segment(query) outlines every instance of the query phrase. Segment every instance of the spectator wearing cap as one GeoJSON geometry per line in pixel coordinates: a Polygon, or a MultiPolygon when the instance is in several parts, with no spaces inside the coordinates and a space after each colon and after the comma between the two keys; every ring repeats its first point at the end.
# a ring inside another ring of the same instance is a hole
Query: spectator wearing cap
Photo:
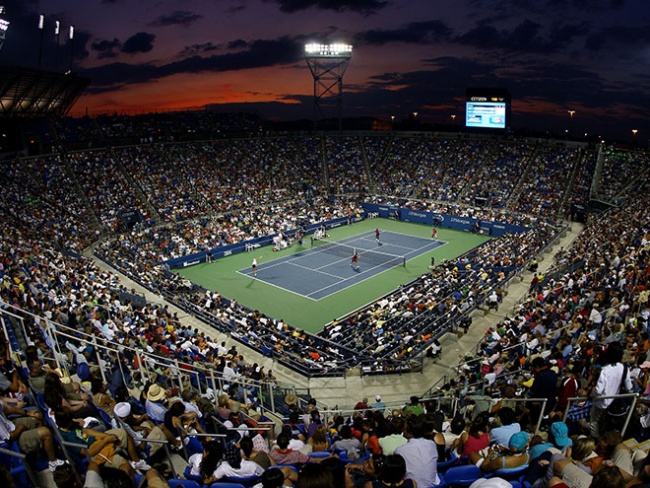
{"type": "Polygon", "coordinates": [[[380,395],[376,395],[375,398],[375,403],[372,404],[372,409],[376,411],[384,411],[386,407],[385,403],[382,401],[382,397],[380,395]]]}
{"type": "MultiPolygon", "coordinates": [[[[168,440],[171,444],[176,441],[169,431],[163,425],[157,426],[151,422],[146,414],[142,415],[137,415],[133,413],[131,405],[127,402],[118,402],[113,409],[114,414],[112,424],[112,428],[124,428],[128,434],[132,437],[136,446],[140,447],[145,440],[168,440]]],[[[162,445],[161,443],[152,443],[149,455],[150,457],[154,455],[162,445]]]]}
{"type": "Polygon", "coordinates": [[[534,460],[550,449],[554,448],[560,451],[565,452],[568,447],[572,446],[572,441],[568,436],[569,433],[567,424],[563,422],[554,422],[549,429],[549,436],[547,442],[536,442],[535,445],[530,448],[531,455],[534,460]]]}
{"type": "Polygon", "coordinates": [[[495,445],[491,448],[491,452],[485,457],[477,452],[470,454],[469,459],[471,463],[478,465],[483,473],[491,473],[500,469],[515,468],[529,465],[531,456],[527,449],[529,438],[528,432],[518,432],[511,436],[507,447],[495,445]]]}
{"type": "Polygon", "coordinates": [[[125,429],[119,428],[101,432],[91,429],[84,428],[65,411],[61,410],[55,413],[55,420],[63,439],[68,442],[74,443],[76,446],[68,446],[69,450],[81,456],[87,456],[97,463],[125,471],[132,476],[135,469],[146,470],[150,468],[148,464],[139,458],[134,441],[128,434],[125,429]],[[122,456],[125,452],[129,459],[122,456]]]}
{"type": "Polygon", "coordinates": [[[149,388],[146,393],[145,410],[150,419],[158,423],[164,422],[165,415],[167,411],[166,402],[166,391],[159,385],[154,383],[149,388]]]}

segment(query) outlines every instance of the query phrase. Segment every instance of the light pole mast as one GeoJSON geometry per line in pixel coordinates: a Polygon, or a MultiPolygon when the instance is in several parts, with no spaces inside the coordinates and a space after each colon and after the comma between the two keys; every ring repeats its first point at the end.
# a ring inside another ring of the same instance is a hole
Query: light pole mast
{"type": "Polygon", "coordinates": [[[342,80],[352,55],[352,46],[347,44],[326,44],[310,43],[305,45],[305,58],[314,79],[313,104],[313,118],[314,130],[317,129],[319,119],[336,117],[338,121],[338,131],[342,130],[343,107],[342,98],[342,80]],[[332,102],[327,106],[331,98],[332,102]],[[327,108],[331,109],[330,113],[327,108]]]}

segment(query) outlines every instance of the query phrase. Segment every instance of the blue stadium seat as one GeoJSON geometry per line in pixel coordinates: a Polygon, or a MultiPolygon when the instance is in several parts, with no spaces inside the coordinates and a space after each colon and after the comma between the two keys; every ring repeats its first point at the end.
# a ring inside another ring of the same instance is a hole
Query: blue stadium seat
{"type": "Polygon", "coordinates": [[[468,487],[475,481],[483,477],[479,468],[474,465],[467,465],[465,466],[457,466],[449,468],[444,475],[443,487],[468,487]]]}
{"type": "Polygon", "coordinates": [[[252,487],[260,482],[260,476],[248,476],[246,477],[239,477],[235,478],[225,477],[223,478],[223,482],[239,484],[247,488],[252,487]]]}
{"type": "Polygon", "coordinates": [[[200,484],[202,481],[201,476],[199,476],[191,474],[191,466],[187,465],[185,469],[183,474],[186,479],[195,481],[200,484]]]}
{"type": "Polygon", "coordinates": [[[210,485],[209,488],[247,488],[243,485],[238,483],[226,482],[215,482],[210,485]]]}
{"type": "Polygon", "coordinates": [[[171,488],[175,488],[179,487],[184,488],[202,488],[202,485],[198,482],[194,480],[184,479],[168,479],[167,481],[170,487],[171,488]]]}

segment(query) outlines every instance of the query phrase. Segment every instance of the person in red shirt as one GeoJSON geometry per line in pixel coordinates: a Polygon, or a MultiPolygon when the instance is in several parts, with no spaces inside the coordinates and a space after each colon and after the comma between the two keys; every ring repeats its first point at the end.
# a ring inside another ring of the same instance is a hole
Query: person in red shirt
{"type": "Polygon", "coordinates": [[[354,410],[366,410],[370,409],[370,406],[368,405],[368,401],[367,397],[364,397],[361,401],[357,402],[358,403],[354,406],[354,410]]]}

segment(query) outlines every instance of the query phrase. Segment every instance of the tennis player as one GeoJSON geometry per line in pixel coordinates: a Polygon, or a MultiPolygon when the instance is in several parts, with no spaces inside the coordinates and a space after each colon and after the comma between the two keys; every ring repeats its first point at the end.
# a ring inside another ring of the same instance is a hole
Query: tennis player
{"type": "Polygon", "coordinates": [[[379,245],[380,243],[380,232],[378,228],[376,228],[375,233],[376,241],[379,245]]]}
{"type": "Polygon", "coordinates": [[[356,250],[351,259],[351,267],[357,271],[360,269],[359,264],[359,255],[357,251],[356,250]]]}
{"type": "Polygon", "coordinates": [[[252,268],[254,277],[256,277],[257,273],[257,259],[255,258],[253,258],[252,264],[252,268]]]}

